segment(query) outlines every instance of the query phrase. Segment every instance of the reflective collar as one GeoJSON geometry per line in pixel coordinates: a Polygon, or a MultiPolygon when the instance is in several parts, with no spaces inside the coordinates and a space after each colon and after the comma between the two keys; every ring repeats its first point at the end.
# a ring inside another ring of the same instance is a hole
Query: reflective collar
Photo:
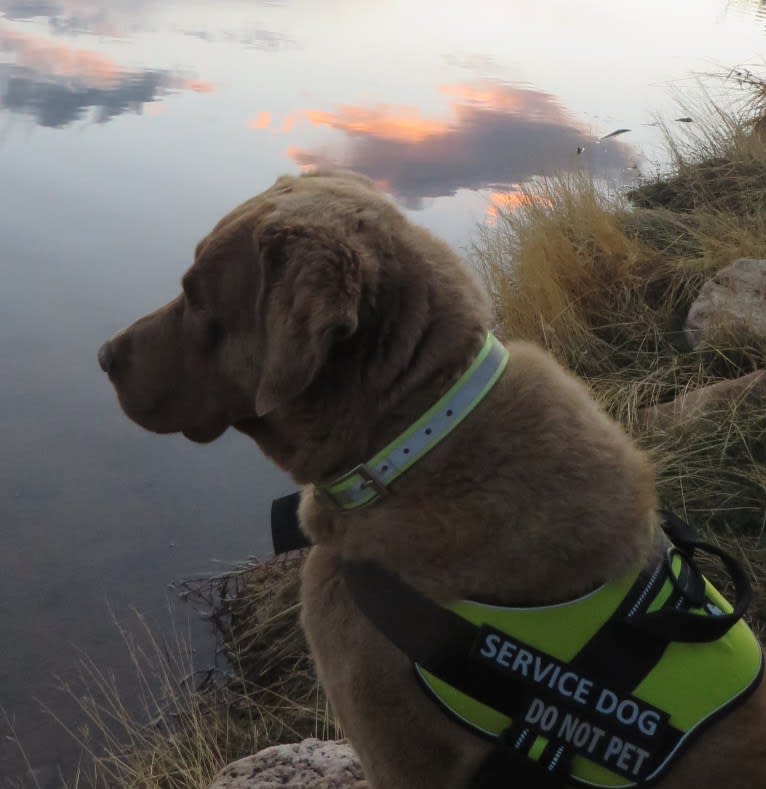
{"type": "Polygon", "coordinates": [[[355,509],[372,503],[387,495],[390,484],[423,457],[457,427],[485,396],[499,378],[508,363],[508,352],[492,334],[488,333],[485,344],[471,365],[442,398],[405,431],[370,460],[357,466],[324,486],[314,486],[319,499],[334,509],[345,510],[355,509]]]}

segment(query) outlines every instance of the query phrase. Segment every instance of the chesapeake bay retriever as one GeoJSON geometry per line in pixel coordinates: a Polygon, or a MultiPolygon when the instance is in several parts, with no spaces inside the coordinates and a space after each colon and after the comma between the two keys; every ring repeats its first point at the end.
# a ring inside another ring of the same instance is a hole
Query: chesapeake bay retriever
{"type": "MultiPolygon", "coordinates": [[[[488,298],[475,277],[445,244],[409,221],[366,178],[349,173],[322,171],[298,177],[282,177],[269,189],[231,212],[198,244],[180,296],[113,337],[99,352],[99,361],[113,383],[126,415],[154,433],[180,432],[196,442],[210,442],[231,426],[253,438],[265,453],[303,485],[300,522],[314,544],[303,571],[303,622],[321,681],[361,759],[369,785],[375,789],[467,789],[492,745],[443,712],[416,682],[411,661],[359,611],[341,572],[343,562],[365,559],[394,572],[413,588],[439,604],[466,598],[506,606],[552,604],[574,598],[655,559],[661,544],[655,533],[657,503],[652,467],[619,426],[596,407],[585,386],[536,346],[519,342],[508,343],[509,362],[501,378],[464,422],[395,483],[389,496],[368,507],[339,512],[316,495],[315,483],[324,483],[371,457],[432,406],[461,375],[483,345],[492,320],[488,298]]],[[[744,703],[702,735],[657,785],[669,789],[756,789],[766,786],[766,691],[763,684],[744,703]]],[[[508,774],[497,786],[527,789],[538,782],[508,774]]]]}

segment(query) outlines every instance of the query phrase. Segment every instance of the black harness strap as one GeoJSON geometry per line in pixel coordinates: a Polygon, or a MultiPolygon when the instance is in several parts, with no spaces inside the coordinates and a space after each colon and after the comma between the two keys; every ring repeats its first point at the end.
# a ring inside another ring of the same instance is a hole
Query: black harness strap
{"type": "Polygon", "coordinates": [[[564,789],[572,785],[560,771],[551,772],[545,769],[540,762],[533,762],[501,737],[480,766],[471,783],[470,789],[505,789],[509,783],[509,776],[513,777],[515,785],[527,789],[564,789]]]}
{"type": "MultiPolygon", "coordinates": [[[[470,655],[480,629],[451,611],[437,604],[376,563],[365,561],[344,564],[343,570],[347,585],[358,606],[373,624],[412,661],[462,692],[516,719],[529,701],[529,688],[516,679],[506,678],[501,683],[492,669],[471,659],[470,655]]],[[[498,789],[507,785],[509,773],[522,779],[525,789],[563,789],[570,785],[559,771],[548,771],[542,763],[527,759],[525,750],[515,749],[510,740],[516,728],[512,728],[494,742],[493,748],[471,783],[471,789],[498,789]]],[[[536,737],[531,735],[526,743],[528,749],[536,737]]]]}
{"type": "Polygon", "coordinates": [[[527,688],[521,681],[511,678],[499,683],[496,673],[488,666],[474,661],[470,656],[480,629],[453,612],[437,604],[401,580],[397,575],[370,561],[344,563],[343,569],[346,582],[358,607],[376,627],[414,663],[470,696],[512,717],[519,714],[527,698],[527,688]]]}
{"type": "Polygon", "coordinates": [[[666,572],[663,564],[642,572],[631,590],[612,616],[571,661],[573,670],[600,677],[612,690],[631,692],[651,671],[660,660],[669,642],[665,639],[650,637],[632,627],[627,618],[629,613],[637,606],[642,606],[642,596],[646,605],[650,602],[665,582],[666,572]],[[629,662],[624,659],[624,655],[630,655],[629,662]]]}
{"type": "Polygon", "coordinates": [[[299,520],[297,514],[301,494],[299,491],[272,501],[271,512],[271,522],[272,540],[275,554],[280,554],[308,547],[312,545],[300,528],[299,520]]]}

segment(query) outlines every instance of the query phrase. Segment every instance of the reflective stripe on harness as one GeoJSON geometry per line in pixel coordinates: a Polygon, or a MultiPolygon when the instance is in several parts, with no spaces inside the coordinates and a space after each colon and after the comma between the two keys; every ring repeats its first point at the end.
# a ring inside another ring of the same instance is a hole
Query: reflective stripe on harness
{"type": "Polygon", "coordinates": [[[561,787],[573,784],[600,787],[646,786],[665,774],[679,754],[695,736],[745,698],[760,683],[763,656],[756,638],[741,618],[749,598],[749,585],[737,563],[717,548],[697,541],[687,526],[670,515],[666,528],[676,543],[659,564],[564,604],[531,608],[509,608],[464,601],[441,607],[372,562],[346,564],[343,573],[357,605],[381,632],[410,657],[422,686],[445,711],[475,733],[497,743],[472,787],[496,786],[487,776],[523,769],[540,786],[561,787]],[[692,556],[697,549],[721,556],[734,582],[737,604],[732,608],[697,569],[692,556]]]}

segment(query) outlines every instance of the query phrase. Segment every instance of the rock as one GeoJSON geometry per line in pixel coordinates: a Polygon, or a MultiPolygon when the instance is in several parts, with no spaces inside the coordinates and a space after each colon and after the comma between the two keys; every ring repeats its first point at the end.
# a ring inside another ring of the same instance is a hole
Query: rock
{"type": "Polygon", "coordinates": [[[654,428],[666,428],[676,424],[681,425],[693,420],[713,420],[712,428],[716,428],[722,409],[729,408],[735,403],[742,402],[747,404],[748,409],[762,411],[766,408],[766,370],[759,370],[739,378],[721,381],[712,385],[688,391],[670,402],[639,411],[637,427],[642,430],[654,428]]]}
{"type": "Polygon", "coordinates": [[[324,741],[308,738],[300,743],[272,746],[252,756],[241,759],[227,766],[215,778],[209,789],[300,789],[365,789],[362,768],[351,746],[346,741],[324,741]]]}
{"type": "Polygon", "coordinates": [[[704,337],[720,329],[729,330],[746,329],[766,339],[766,260],[742,258],[721,270],[703,286],[697,298],[691,307],[685,325],[685,335],[691,347],[695,348],[704,337]]]}

